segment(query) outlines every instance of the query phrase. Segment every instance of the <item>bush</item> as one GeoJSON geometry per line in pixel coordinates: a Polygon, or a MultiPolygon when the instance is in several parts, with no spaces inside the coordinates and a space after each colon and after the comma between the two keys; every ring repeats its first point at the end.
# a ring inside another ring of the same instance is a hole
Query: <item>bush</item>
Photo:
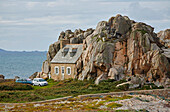
{"type": "Polygon", "coordinates": [[[0,90],[32,90],[33,88],[31,85],[19,83],[16,83],[12,81],[13,82],[5,82],[0,84],[0,90]]]}
{"type": "Polygon", "coordinates": [[[53,83],[55,81],[52,79],[48,79],[47,82],[53,83]]]}
{"type": "Polygon", "coordinates": [[[129,89],[129,84],[125,84],[123,85],[118,87],[118,89],[123,90],[125,91],[129,89]]]}
{"type": "Polygon", "coordinates": [[[109,108],[115,108],[123,106],[124,105],[116,103],[112,102],[114,103],[110,103],[107,105],[105,105],[109,108]]]}
{"type": "Polygon", "coordinates": [[[139,89],[143,90],[156,89],[163,89],[165,87],[161,86],[159,87],[154,84],[155,83],[152,83],[145,85],[141,88],[139,89]]]}

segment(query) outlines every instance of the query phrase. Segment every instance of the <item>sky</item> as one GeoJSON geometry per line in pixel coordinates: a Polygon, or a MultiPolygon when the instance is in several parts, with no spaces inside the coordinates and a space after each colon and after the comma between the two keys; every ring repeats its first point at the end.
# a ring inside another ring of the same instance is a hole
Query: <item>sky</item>
{"type": "Polygon", "coordinates": [[[109,18],[118,14],[125,16],[127,16],[131,19],[137,22],[144,22],[150,25],[155,28],[154,32],[159,32],[160,30],[164,30],[170,27],[170,0],[0,0],[0,48],[13,51],[32,51],[36,50],[43,51],[48,50],[49,45],[57,41],[59,35],[61,31],[64,31],[68,29],[74,30],[79,28],[85,30],[89,28],[95,28],[98,22],[103,21],[108,21],[109,18]]]}

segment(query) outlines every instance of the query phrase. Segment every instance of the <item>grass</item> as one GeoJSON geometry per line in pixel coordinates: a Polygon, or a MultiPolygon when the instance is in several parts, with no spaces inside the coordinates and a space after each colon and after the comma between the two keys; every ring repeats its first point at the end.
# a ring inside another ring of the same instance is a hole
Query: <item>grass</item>
{"type": "Polygon", "coordinates": [[[15,90],[31,90],[34,88],[30,85],[28,84],[24,84],[13,82],[15,81],[12,81],[8,82],[4,82],[0,83],[0,90],[12,90],[10,91],[15,90]]]}
{"type": "Polygon", "coordinates": [[[114,112],[150,112],[145,109],[140,109],[139,111],[135,110],[131,109],[133,110],[117,110],[114,112]]]}
{"type": "Polygon", "coordinates": [[[127,95],[120,97],[112,97],[109,99],[106,100],[112,102],[114,101],[118,101],[120,100],[129,99],[133,97],[131,96],[125,96],[127,95]]]}
{"type": "MultiPolygon", "coordinates": [[[[0,90],[0,102],[3,103],[18,103],[29,102],[45,100],[63,97],[67,96],[71,96],[75,97],[79,95],[88,94],[105,93],[112,92],[116,92],[123,91],[127,88],[116,88],[116,85],[121,83],[125,82],[125,80],[115,81],[111,80],[101,81],[99,85],[95,85],[93,80],[86,80],[82,81],[70,79],[62,81],[58,81],[48,80],[48,86],[41,87],[37,86],[30,86],[33,88],[30,90],[8,90],[0,90]]],[[[115,100],[120,100],[120,98],[116,98],[110,97],[108,95],[105,100],[107,100],[109,99],[114,101],[115,100]],[[108,99],[107,98],[108,97],[108,99]]],[[[96,97],[97,98],[87,98],[87,100],[94,99],[100,99],[96,97]]],[[[71,101],[72,101],[77,99],[72,98],[68,99],[71,101]]],[[[0,84],[1,86],[1,82],[0,84]]],[[[85,98],[84,100],[86,100],[85,98]]]]}
{"type": "MultiPolygon", "coordinates": [[[[111,101],[111,103],[108,99],[106,100],[102,99],[101,101],[94,100],[98,97],[91,97],[93,100],[89,100],[83,101],[83,99],[80,99],[76,97],[74,97],[67,100],[69,102],[64,102],[61,100],[46,103],[42,103],[37,106],[34,106],[38,104],[25,104],[23,105],[19,104],[14,107],[10,109],[7,110],[10,111],[22,111],[26,112],[39,111],[60,111],[65,112],[70,111],[81,112],[81,111],[88,112],[86,111],[95,112],[114,112],[114,109],[118,108],[116,107],[121,107],[122,105],[111,101]],[[105,108],[100,108],[101,106],[105,108]]],[[[124,110],[116,110],[116,112],[136,112],[138,111],[124,110]]],[[[119,97],[116,98],[119,98],[120,100],[123,99],[127,99],[132,97],[130,96],[123,96],[119,97]]],[[[109,96],[109,95],[105,97],[108,98],[114,98],[113,96],[109,96]]],[[[140,111],[138,112],[142,112],[144,111],[140,111]]],[[[87,98],[90,99],[90,97],[87,98]]]]}
{"type": "Polygon", "coordinates": [[[145,33],[149,33],[148,32],[144,30],[139,29],[135,31],[140,31],[142,34],[143,36],[145,33]]]}
{"type": "MultiPolygon", "coordinates": [[[[67,79],[69,80],[59,81],[48,80],[48,86],[38,87],[40,86],[32,86],[32,90],[14,90],[8,91],[0,90],[0,102],[7,103],[11,102],[13,103],[17,103],[30,102],[44,100],[57,98],[67,96],[76,96],[84,94],[88,94],[103,93],[111,92],[116,91],[121,91],[121,90],[116,88],[116,85],[125,81],[122,81],[114,82],[110,80],[106,81],[102,81],[99,85],[95,85],[94,83],[95,82],[91,80],[89,81],[86,80],[84,81],[75,80],[71,79],[67,79]]],[[[19,84],[22,85],[24,84],[19,84]]]]}
{"type": "Polygon", "coordinates": [[[134,110],[117,110],[114,112],[137,112],[134,110]]]}
{"type": "Polygon", "coordinates": [[[155,84],[151,83],[152,84],[145,85],[141,88],[139,88],[139,90],[143,90],[156,89],[163,89],[164,87],[163,86],[157,87],[155,84]]]}
{"type": "Polygon", "coordinates": [[[109,108],[117,108],[122,106],[124,105],[120,104],[112,102],[112,103],[107,104],[109,105],[105,105],[109,108]]]}

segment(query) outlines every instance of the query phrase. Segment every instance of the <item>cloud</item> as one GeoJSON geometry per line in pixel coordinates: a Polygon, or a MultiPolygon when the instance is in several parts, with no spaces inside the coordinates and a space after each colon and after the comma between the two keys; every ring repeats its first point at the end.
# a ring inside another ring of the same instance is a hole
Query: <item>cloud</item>
{"type": "MultiPolygon", "coordinates": [[[[162,10],[157,9],[159,8],[156,9],[158,10],[154,10],[153,7],[147,7],[143,4],[142,6],[140,3],[141,2],[134,2],[130,4],[128,10],[129,8],[128,13],[131,17],[136,19],[139,20],[160,20],[168,18],[166,17],[167,15],[165,9],[162,13],[162,10]]],[[[158,7],[160,7],[158,6],[162,4],[158,4],[157,4],[157,7],[158,7]]],[[[168,16],[170,17],[169,14],[168,16]]],[[[166,8],[165,6],[164,8],[166,8]]]]}
{"type": "Polygon", "coordinates": [[[31,22],[35,24],[35,23],[38,24],[78,24],[81,22],[79,20],[75,20],[73,16],[44,16],[46,17],[34,18],[25,19],[26,22],[31,22]]]}
{"type": "Polygon", "coordinates": [[[28,8],[32,8],[42,3],[38,2],[27,2],[26,5],[28,8]]]}
{"type": "Polygon", "coordinates": [[[82,22],[74,16],[71,16],[67,15],[65,16],[48,16],[33,18],[29,18],[17,20],[5,20],[1,18],[0,19],[0,24],[7,25],[48,25],[53,24],[51,25],[56,25],[63,24],[61,25],[68,24],[79,24],[82,22]]]}
{"type": "Polygon", "coordinates": [[[154,27],[155,27],[155,31],[157,32],[163,29],[168,28],[170,28],[167,26],[170,26],[170,2],[165,1],[163,2],[158,1],[156,2],[146,1],[148,2],[133,2],[130,4],[128,10],[127,8],[127,13],[130,18],[136,20],[134,21],[142,22],[146,23],[154,27]]]}
{"type": "Polygon", "coordinates": [[[3,20],[1,16],[0,17],[0,24],[7,24],[16,23],[16,21],[8,20],[3,20]]]}
{"type": "Polygon", "coordinates": [[[49,42],[50,44],[57,40],[59,33],[63,30],[70,29],[74,31],[77,28],[86,29],[90,27],[95,28],[98,22],[104,20],[108,20],[111,16],[115,16],[119,13],[120,14],[129,16],[130,19],[134,19],[136,21],[141,21],[151,25],[156,28],[157,31],[166,28],[170,25],[170,2],[166,0],[166,2],[159,0],[154,1],[150,0],[138,0],[138,2],[135,0],[0,0],[0,43],[1,41],[0,47],[17,50],[17,49],[30,50],[35,48],[28,46],[30,47],[24,45],[28,45],[31,43],[37,49],[48,49],[49,42]],[[11,39],[15,40],[20,42],[20,46],[14,43],[9,46],[7,43],[8,40],[10,44],[11,39]],[[37,44],[38,40],[42,40],[44,44],[39,43],[37,44]],[[3,44],[2,40],[5,38],[7,42],[3,44]]]}
{"type": "Polygon", "coordinates": [[[54,7],[59,5],[59,3],[54,2],[51,2],[47,3],[47,6],[50,7],[54,7]]]}

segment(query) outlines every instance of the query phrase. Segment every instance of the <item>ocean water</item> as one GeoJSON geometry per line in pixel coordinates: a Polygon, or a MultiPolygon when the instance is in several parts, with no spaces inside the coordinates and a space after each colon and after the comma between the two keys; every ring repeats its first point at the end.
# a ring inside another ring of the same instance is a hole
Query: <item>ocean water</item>
{"type": "Polygon", "coordinates": [[[15,76],[19,76],[21,78],[27,78],[32,75],[32,74],[36,72],[40,72],[41,70],[42,64],[45,59],[46,61],[46,52],[0,52],[0,74],[3,74],[5,77],[5,79],[14,78],[15,76]]]}

